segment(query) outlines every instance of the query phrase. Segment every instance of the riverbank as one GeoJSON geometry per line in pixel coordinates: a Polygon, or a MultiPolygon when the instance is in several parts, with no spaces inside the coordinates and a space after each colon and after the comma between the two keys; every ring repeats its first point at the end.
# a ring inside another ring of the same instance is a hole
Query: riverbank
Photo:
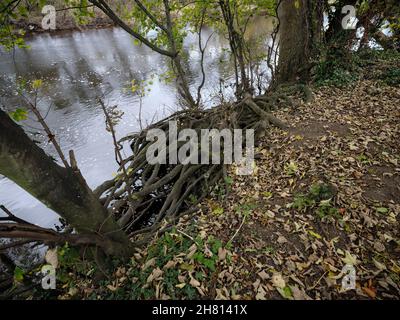
{"type": "Polygon", "coordinates": [[[226,180],[227,188],[220,184],[194,215],[183,217],[172,231],[156,236],[148,247],[136,251],[129,264],[117,265],[112,278],[98,287],[93,286],[91,278],[71,276],[64,287],[68,288],[57,298],[66,299],[192,299],[196,298],[229,299],[400,299],[400,149],[398,143],[400,136],[400,77],[387,77],[400,70],[399,59],[383,59],[383,55],[379,55],[363,66],[363,75],[346,87],[328,86],[313,88],[314,100],[309,103],[300,102],[275,112],[276,116],[290,124],[289,131],[270,128],[257,147],[257,157],[254,176],[236,176],[232,167],[226,180]],[[355,270],[354,287],[347,291],[343,290],[343,268],[347,265],[355,270]]]}
{"type": "MultiPolygon", "coordinates": [[[[312,88],[314,99],[307,104],[299,96],[292,96],[293,105],[275,111],[274,115],[291,125],[288,131],[270,127],[256,148],[255,175],[243,177],[235,175],[235,168],[231,167],[227,178],[218,185],[193,215],[182,217],[173,229],[155,236],[146,247],[138,249],[128,262],[114,261],[113,275],[106,280],[99,281],[95,265],[84,268],[78,252],[67,245],[58,249],[57,291],[44,291],[26,292],[23,298],[62,299],[291,299],[400,299],[400,152],[398,142],[400,138],[400,55],[387,52],[370,52],[362,60],[357,56],[354,74],[337,69],[332,79],[319,79],[312,88]],[[346,265],[355,272],[352,290],[343,290],[344,269],[346,265]]],[[[28,278],[34,276],[35,270],[27,274],[21,273],[28,278]]]]}
{"type": "Polygon", "coordinates": [[[56,23],[56,29],[52,30],[46,30],[42,28],[41,20],[38,18],[31,21],[18,21],[13,24],[14,28],[25,32],[25,38],[29,39],[35,36],[35,35],[48,33],[49,34],[62,34],[66,32],[80,31],[97,29],[110,28],[116,26],[111,20],[106,17],[98,17],[91,19],[90,23],[84,24],[79,24],[71,17],[64,19],[60,22],[56,23]]]}

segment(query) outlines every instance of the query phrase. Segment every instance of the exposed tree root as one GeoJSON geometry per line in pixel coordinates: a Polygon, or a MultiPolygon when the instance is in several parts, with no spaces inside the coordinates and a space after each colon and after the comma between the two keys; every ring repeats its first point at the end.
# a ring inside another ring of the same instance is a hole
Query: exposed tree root
{"type": "MultiPolygon", "coordinates": [[[[118,221],[120,226],[135,240],[139,240],[138,235],[149,234],[158,231],[164,219],[174,220],[183,213],[196,211],[196,207],[209,193],[211,189],[224,175],[224,166],[212,164],[208,165],[184,165],[180,164],[154,165],[149,164],[146,159],[146,151],[152,143],[145,139],[149,129],[162,129],[166,134],[168,147],[169,143],[169,121],[176,121],[178,125],[178,131],[185,129],[195,129],[199,134],[201,129],[255,129],[257,138],[257,133],[265,131],[270,124],[286,130],[287,126],[269,112],[282,101],[286,104],[291,104],[290,98],[283,94],[276,95],[270,94],[253,98],[249,94],[239,103],[221,105],[215,108],[206,110],[190,110],[180,111],[163,120],[152,125],[141,132],[124,138],[118,144],[129,141],[133,155],[122,162],[119,172],[123,172],[123,165],[128,176],[128,184],[125,177],[107,181],[95,190],[101,201],[108,210],[118,221]],[[127,195],[131,194],[132,199],[127,195]]],[[[178,149],[180,145],[171,147],[178,149]]]]}

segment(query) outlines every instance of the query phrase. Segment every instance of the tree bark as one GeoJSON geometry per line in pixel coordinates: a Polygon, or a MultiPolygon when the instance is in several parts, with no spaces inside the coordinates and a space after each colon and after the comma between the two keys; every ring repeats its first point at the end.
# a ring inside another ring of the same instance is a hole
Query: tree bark
{"type": "Polygon", "coordinates": [[[235,26],[235,9],[231,7],[236,5],[235,3],[228,0],[220,0],[219,4],[225,24],[227,28],[229,44],[234,58],[236,75],[237,85],[237,97],[240,98],[247,92],[251,91],[249,79],[246,70],[246,61],[244,49],[244,35],[239,34],[239,32],[235,26]],[[239,82],[239,76],[237,70],[238,68],[240,72],[240,85],[239,82]]]}
{"type": "Polygon", "coordinates": [[[165,29],[167,33],[169,44],[169,51],[176,53],[172,59],[173,68],[177,77],[177,82],[179,94],[181,95],[189,108],[194,108],[197,106],[191,93],[186,74],[182,65],[181,57],[178,51],[177,46],[173,32],[173,23],[170,10],[171,10],[170,5],[168,0],[163,0],[165,12],[166,20],[166,25],[165,29]]]}
{"type": "Polygon", "coordinates": [[[14,182],[57,213],[69,223],[78,233],[96,235],[100,235],[105,241],[101,245],[106,254],[122,256],[129,254],[130,250],[130,243],[125,233],[120,230],[113,218],[109,216],[106,210],[100,203],[86,183],[81,175],[70,168],[63,168],[54,161],[26,135],[23,129],[11,120],[7,114],[0,109],[0,173],[14,182]]]}
{"type": "Polygon", "coordinates": [[[307,83],[310,78],[310,71],[312,64],[312,60],[318,53],[318,43],[320,42],[322,29],[322,18],[323,8],[320,1],[312,0],[283,0],[278,9],[278,14],[280,21],[280,44],[277,83],[292,83],[296,82],[307,83]]]}

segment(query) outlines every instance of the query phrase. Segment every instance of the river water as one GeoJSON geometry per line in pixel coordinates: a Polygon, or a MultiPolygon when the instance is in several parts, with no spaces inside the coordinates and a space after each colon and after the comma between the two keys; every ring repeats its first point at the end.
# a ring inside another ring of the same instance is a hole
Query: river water
{"type": "MultiPolygon", "coordinates": [[[[160,119],[177,110],[176,88],[173,83],[167,83],[159,77],[168,70],[168,60],[143,46],[135,45],[132,39],[124,30],[116,28],[58,34],[41,34],[27,40],[30,49],[17,49],[12,53],[0,51],[0,103],[8,112],[23,107],[26,102],[16,92],[15,80],[23,78],[27,80],[42,79],[44,84],[40,91],[38,106],[55,135],[66,155],[70,149],[74,150],[80,168],[89,185],[94,188],[104,181],[113,177],[118,166],[115,159],[111,134],[105,130],[105,118],[97,99],[102,96],[108,105],[116,105],[124,114],[116,129],[119,138],[140,129],[139,112],[141,108],[143,126],[155,120],[160,119]],[[142,99],[130,90],[131,80],[138,82],[147,80],[146,95],[142,99]]],[[[207,28],[203,33],[204,41],[212,34],[205,58],[205,67],[207,75],[204,95],[208,106],[215,105],[220,87],[220,79],[224,79],[228,84],[233,75],[233,69],[229,60],[227,40],[207,28]]],[[[0,202],[17,215],[27,220],[45,227],[51,227],[59,221],[57,215],[11,181],[0,176],[0,202]]],[[[199,60],[200,56],[197,46],[198,38],[190,32],[184,43],[184,54],[191,84],[199,83],[200,67],[199,60]]],[[[54,148],[49,144],[38,123],[31,117],[21,123],[34,140],[41,142],[40,146],[49,154],[57,158],[54,148]]],[[[271,32],[272,23],[266,19],[261,18],[252,25],[252,32],[267,34],[271,32]]],[[[223,90],[229,95],[229,86],[223,90]]]]}

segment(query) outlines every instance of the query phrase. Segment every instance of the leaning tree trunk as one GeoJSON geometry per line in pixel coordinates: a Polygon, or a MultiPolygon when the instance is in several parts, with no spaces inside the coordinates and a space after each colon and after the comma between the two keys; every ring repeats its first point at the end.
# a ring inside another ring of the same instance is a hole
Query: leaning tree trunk
{"type": "Polygon", "coordinates": [[[0,173],[14,182],[57,213],[63,218],[82,235],[94,235],[95,245],[101,247],[106,254],[122,256],[127,255],[130,251],[130,243],[126,235],[119,228],[113,218],[109,216],[106,210],[100,203],[88,186],[79,172],[70,168],[63,168],[54,161],[25,134],[24,130],[11,120],[7,114],[0,109],[0,173]]]}
{"type": "Polygon", "coordinates": [[[320,42],[322,27],[322,17],[323,9],[321,1],[311,0],[282,0],[278,12],[280,23],[280,41],[279,58],[277,80],[277,84],[298,82],[307,83],[310,77],[310,70],[312,66],[312,59],[316,56],[318,44],[320,42]]]}

